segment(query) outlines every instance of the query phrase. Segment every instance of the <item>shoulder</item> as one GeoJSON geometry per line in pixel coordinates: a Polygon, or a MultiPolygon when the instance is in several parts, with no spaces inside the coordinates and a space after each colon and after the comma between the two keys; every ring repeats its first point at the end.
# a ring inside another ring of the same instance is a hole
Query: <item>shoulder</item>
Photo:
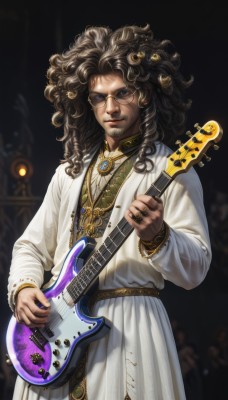
{"type": "Polygon", "coordinates": [[[69,176],[66,172],[66,170],[67,164],[59,164],[55,169],[51,179],[50,184],[59,182],[60,183],[66,181],[72,181],[73,179],[73,178],[69,176]]]}
{"type": "MultiPolygon", "coordinates": [[[[155,152],[152,154],[147,154],[147,159],[149,159],[152,161],[153,165],[152,173],[153,177],[158,175],[160,173],[166,169],[167,165],[167,158],[172,152],[172,150],[166,145],[161,142],[157,141],[153,144],[155,144],[155,152]]],[[[148,165],[149,170],[151,166],[150,164],[149,164],[148,165]]]]}
{"type": "Polygon", "coordinates": [[[81,170],[75,177],[71,177],[67,172],[67,168],[71,165],[67,162],[63,162],[59,164],[56,168],[55,172],[53,176],[54,179],[62,180],[67,182],[71,182],[71,183],[79,178],[80,180],[81,175],[83,175],[85,170],[87,170],[88,166],[89,166],[92,159],[97,150],[97,146],[95,146],[95,148],[92,154],[85,154],[83,157],[83,166],[81,170]]]}
{"type": "Polygon", "coordinates": [[[163,167],[166,163],[167,165],[167,159],[169,155],[173,153],[173,150],[169,147],[163,143],[159,141],[156,141],[155,144],[155,150],[154,154],[152,154],[151,158],[155,164],[160,163],[163,167]]]}
{"type": "Polygon", "coordinates": [[[156,155],[164,156],[168,157],[167,156],[173,152],[173,150],[168,146],[162,142],[160,141],[155,141],[156,155]]]}
{"type": "Polygon", "coordinates": [[[56,167],[54,175],[55,176],[59,179],[61,178],[62,179],[69,179],[67,178],[74,179],[72,178],[66,173],[66,168],[70,165],[67,163],[62,163],[64,164],[60,164],[56,167]]]}
{"type": "Polygon", "coordinates": [[[72,184],[73,180],[73,178],[69,176],[66,172],[66,164],[59,164],[55,169],[53,173],[47,188],[47,194],[50,193],[53,195],[56,194],[56,195],[61,193],[64,187],[68,186],[68,187],[72,184]]]}

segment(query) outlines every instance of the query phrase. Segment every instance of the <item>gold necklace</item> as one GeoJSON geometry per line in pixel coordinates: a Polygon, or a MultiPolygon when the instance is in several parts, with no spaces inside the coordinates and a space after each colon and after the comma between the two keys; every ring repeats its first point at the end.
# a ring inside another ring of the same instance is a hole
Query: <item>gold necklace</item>
{"type": "Polygon", "coordinates": [[[105,156],[104,153],[105,150],[108,150],[107,145],[107,143],[105,143],[103,148],[101,149],[99,158],[101,159],[97,166],[97,170],[100,175],[104,176],[110,173],[114,167],[115,165],[115,161],[124,157],[128,157],[132,155],[138,148],[138,146],[141,141],[141,135],[138,134],[131,137],[122,140],[118,149],[122,153],[115,156],[105,156]]]}
{"type": "Polygon", "coordinates": [[[97,166],[97,170],[100,175],[104,176],[110,173],[110,172],[114,167],[116,159],[117,160],[122,158],[126,156],[127,155],[123,153],[116,156],[112,157],[111,156],[105,157],[103,149],[100,154],[101,161],[99,162],[97,166]]]}

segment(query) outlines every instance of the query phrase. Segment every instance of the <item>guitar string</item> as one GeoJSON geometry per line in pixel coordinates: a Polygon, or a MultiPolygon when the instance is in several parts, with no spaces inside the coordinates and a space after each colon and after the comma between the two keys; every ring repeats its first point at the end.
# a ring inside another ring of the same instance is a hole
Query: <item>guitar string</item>
{"type": "MultiPolygon", "coordinates": [[[[58,322],[60,318],[65,317],[69,309],[69,307],[64,300],[60,300],[60,305],[58,308],[61,314],[61,316],[60,317],[57,313],[56,318],[54,318],[51,322],[51,327],[52,325],[55,330],[56,324],[56,322],[58,322]]],[[[110,248],[114,243],[115,245],[114,240],[119,238],[120,238],[119,233],[117,229],[118,225],[117,226],[113,231],[113,237],[111,240],[111,245],[105,246],[104,247],[103,255],[99,252],[99,248],[95,254],[102,257],[106,262],[106,255],[110,256],[109,246],[110,248]]],[[[188,147],[188,149],[185,149],[183,145],[182,148],[187,151],[184,152],[186,153],[180,154],[182,157],[182,160],[189,152],[194,150],[194,148],[192,147],[188,147]]],[[[123,229],[128,225],[129,225],[127,221],[125,220],[126,221],[124,225],[123,224],[123,229]]],[[[88,269],[88,263],[86,263],[84,267],[85,270],[88,269]]],[[[195,144],[191,139],[189,144],[187,141],[188,144],[195,145],[195,144]]],[[[175,165],[172,169],[171,167],[171,172],[176,169],[175,165]]],[[[99,264],[95,257],[93,257],[98,264],[99,264]]],[[[120,242],[118,241],[116,242],[121,244],[121,239],[120,242]]],[[[79,277],[79,282],[80,280],[80,275],[79,277]]]]}
{"type": "MultiPolygon", "coordinates": [[[[106,259],[110,257],[110,248],[114,245],[115,247],[115,241],[117,244],[121,243],[122,239],[122,238],[119,234],[122,230],[126,229],[126,226],[129,226],[128,222],[124,219],[123,219],[111,233],[112,234],[108,237],[111,242],[109,245],[106,240],[102,245],[96,252],[93,256],[92,259],[93,260],[99,265],[100,265],[98,258],[100,258],[106,261],[106,259]],[[119,228],[119,224],[124,221],[123,227],[119,228]],[[100,250],[102,246],[103,252],[103,254],[100,250]]],[[[73,279],[78,279],[79,283],[79,284],[83,285],[80,282],[81,274],[82,276],[85,270],[89,271],[91,267],[91,259],[89,259],[87,263],[84,265],[83,270],[79,271],[79,274],[73,279]]],[[[69,307],[64,300],[61,300],[61,301],[58,308],[60,313],[64,318],[69,307]]],[[[161,180],[160,185],[163,186],[165,185],[163,183],[167,181],[167,179],[165,176],[161,176],[161,180]]],[[[156,186],[152,185],[157,195],[160,191],[158,187],[157,189],[156,186]]],[[[55,326],[55,319],[53,319],[52,322],[52,326],[56,327],[55,326]]],[[[56,322],[58,318],[57,316],[56,320],[56,322]]],[[[82,279],[81,279],[82,282],[84,280],[82,279]]],[[[97,272],[96,269],[95,272],[97,272]]]]}

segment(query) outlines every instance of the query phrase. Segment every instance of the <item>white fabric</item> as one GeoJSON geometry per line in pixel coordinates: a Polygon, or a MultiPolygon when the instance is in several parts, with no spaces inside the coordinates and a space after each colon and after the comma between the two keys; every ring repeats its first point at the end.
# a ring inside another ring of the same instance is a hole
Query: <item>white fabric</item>
{"type": "MultiPolygon", "coordinates": [[[[126,297],[99,301],[95,306],[94,315],[104,315],[113,322],[110,333],[90,346],[87,368],[87,380],[88,400],[123,400],[127,393],[132,400],[184,400],[185,396],[179,363],[172,331],[168,317],[161,300],[151,297],[126,297]]],[[[164,218],[172,229],[168,243],[155,255],[150,260],[142,258],[138,250],[138,239],[134,231],[132,233],[100,274],[100,289],[143,286],[163,289],[165,280],[169,280],[175,284],[189,290],[200,284],[206,276],[211,260],[211,251],[203,200],[202,186],[195,171],[192,167],[188,172],[178,175],[162,195],[165,209],[164,218]]],[[[39,287],[43,284],[43,269],[52,269],[53,279],[57,279],[65,257],[69,249],[69,243],[72,211],[76,209],[81,187],[85,172],[73,180],[65,174],[65,165],[60,165],[51,181],[42,205],[24,233],[17,241],[14,247],[8,287],[9,293],[9,304],[13,310],[14,290],[23,282],[35,280],[39,287]]],[[[135,195],[145,193],[162,171],[166,169],[167,155],[170,149],[158,143],[156,154],[152,156],[156,167],[150,174],[138,174],[133,171],[119,193],[103,238],[108,236],[121,218],[135,195]]],[[[18,377],[13,400],[68,400],[68,384],[57,390],[44,389],[37,387],[28,388],[26,383],[18,377]]],[[[89,165],[89,158],[85,164],[89,165]]]]}

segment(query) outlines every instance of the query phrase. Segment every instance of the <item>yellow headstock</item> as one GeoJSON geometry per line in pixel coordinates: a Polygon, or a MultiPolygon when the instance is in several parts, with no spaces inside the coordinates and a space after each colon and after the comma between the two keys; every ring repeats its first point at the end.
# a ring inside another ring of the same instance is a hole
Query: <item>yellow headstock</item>
{"type": "Polygon", "coordinates": [[[190,134],[190,139],[184,144],[179,147],[175,152],[168,156],[168,160],[167,167],[165,171],[168,175],[174,178],[177,175],[188,170],[192,165],[199,163],[203,157],[209,158],[206,154],[207,149],[213,145],[214,149],[218,149],[216,143],[220,141],[223,135],[223,131],[220,125],[216,121],[212,120],[206,123],[201,127],[196,124],[195,127],[199,130],[193,135],[190,134]]]}

